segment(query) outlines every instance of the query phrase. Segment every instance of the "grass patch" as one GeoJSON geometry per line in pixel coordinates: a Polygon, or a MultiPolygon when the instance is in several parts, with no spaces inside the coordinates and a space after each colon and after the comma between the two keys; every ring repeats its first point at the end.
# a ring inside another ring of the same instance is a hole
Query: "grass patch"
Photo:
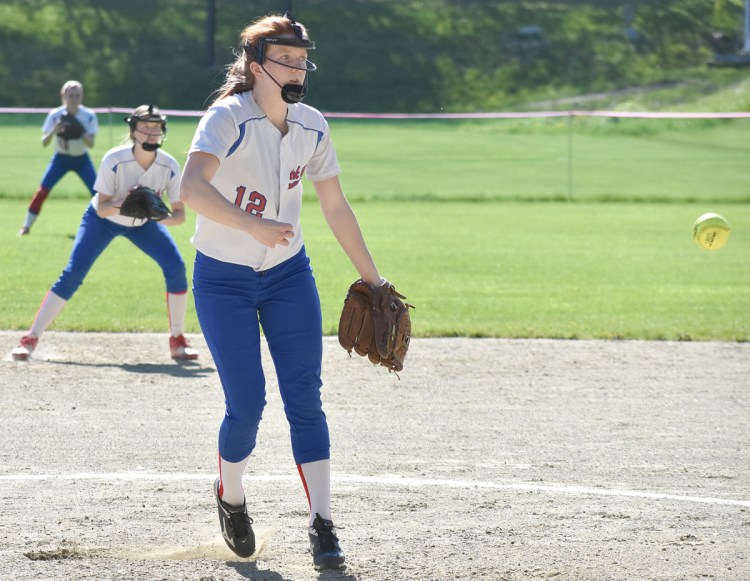
{"type": "MultiPolygon", "coordinates": [[[[587,204],[515,202],[423,202],[390,200],[353,203],[378,267],[418,308],[411,312],[416,336],[521,337],[747,341],[750,335],[750,207],[739,204],[587,204]],[[692,220],[705,211],[720,212],[734,228],[728,245],[718,253],[700,250],[691,240],[692,220]]],[[[15,237],[27,204],[17,200],[0,200],[0,233],[4,275],[0,283],[0,328],[22,330],[29,326],[42,298],[65,266],[86,200],[50,198],[30,237],[15,237]]],[[[163,278],[157,266],[125,240],[117,239],[94,266],[85,283],[51,328],[58,330],[99,331],[166,331],[167,325],[163,278]]],[[[345,290],[357,275],[326,226],[311,191],[303,208],[304,233],[323,302],[325,334],[334,334],[345,290]]],[[[171,229],[191,271],[194,252],[189,242],[195,218],[189,214],[186,226],[171,229]]],[[[191,299],[187,323],[189,332],[199,331],[191,299]]]]}
{"type": "MultiPolygon", "coordinates": [[[[418,201],[481,201],[670,202],[748,203],[750,199],[746,176],[746,161],[750,155],[750,143],[747,139],[750,119],[724,120],[662,120],[587,118],[555,118],[464,121],[438,120],[330,120],[330,124],[343,171],[341,178],[351,201],[379,200],[418,201]]],[[[52,151],[39,146],[41,116],[26,116],[23,123],[13,115],[0,115],[0,162],[6,170],[0,189],[0,198],[28,200],[38,186],[52,151]]],[[[190,118],[171,118],[165,148],[183,164],[197,121],[190,118]]],[[[106,150],[120,143],[126,127],[119,116],[100,115],[101,131],[91,157],[97,165],[106,150]]],[[[77,176],[68,174],[53,191],[52,197],[86,199],[87,193],[77,176]]]]}

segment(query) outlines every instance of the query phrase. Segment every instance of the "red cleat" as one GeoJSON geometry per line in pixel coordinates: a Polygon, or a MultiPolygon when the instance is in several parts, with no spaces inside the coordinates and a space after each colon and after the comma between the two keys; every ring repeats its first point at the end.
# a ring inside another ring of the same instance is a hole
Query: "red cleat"
{"type": "Polygon", "coordinates": [[[12,356],[13,360],[22,361],[28,360],[38,344],[39,337],[29,334],[22,337],[17,347],[12,352],[12,356]]]}
{"type": "Polygon", "coordinates": [[[171,357],[176,360],[194,360],[198,358],[198,352],[190,346],[183,334],[176,337],[172,336],[170,338],[170,345],[171,357]]]}

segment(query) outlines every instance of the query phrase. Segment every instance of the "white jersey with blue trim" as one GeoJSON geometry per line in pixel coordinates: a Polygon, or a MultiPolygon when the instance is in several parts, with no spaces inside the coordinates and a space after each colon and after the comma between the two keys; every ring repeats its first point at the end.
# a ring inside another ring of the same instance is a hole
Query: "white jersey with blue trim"
{"type": "MultiPolygon", "coordinates": [[[[64,139],[59,136],[55,136],[54,141],[55,152],[71,156],[79,156],[88,152],[88,147],[82,138],[76,139],[64,139]]],[[[87,134],[94,135],[98,133],[98,120],[94,110],[84,106],[80,106],[75,116],[78,121],[82,124],[87,134]]],[[[48,134],[67,112],[67,106],[63,105],[54,109],[49,112],[42,127],[42,134],[48,134]]]]}
{"type": "MultiPolygon", "coordinates": [[[[160,149],[156,151],[156,159],[146,170],[135,160],[132,143],[112,148],[103,156],[94,186],[97,193],[92,199],[91,205],[98,210],[99,192],[112,197],[115,206],[120,206],[129,193],[131,189],[139,185],[147,186],[161,197],[166,191],[170,204],[179,202],[179,185],[181,177],[181,167],[174,157],[160,149]]],[[[122,226],[141,226],[147,221],[117,214],[105,218],[122,226]]]]}
{"type": "Polygon", "coordinates": [[[326,120],[320,112],[304,104],[289,104],[287,118],[288,132],[283,137],[255,102],[251,90],[222,99],[211,106],[199,123],[189,153],[200,152],[211,154],[219,160],[220,165],[211,183],[226,199],[246,211],[262,217],[291,224],[295,235],[286,246],[278,245],[272,249],[265,246],[248,233],[220,224],[198,214],[196,220],[196,230],[191,240],[198,251],[212,258],[226,262],[248,266],[258,271],[267,270],[294,256],[303,246],[303,237],[300,222],[303,174],[314,183],[339,175],[340,170],[326,120]]]}

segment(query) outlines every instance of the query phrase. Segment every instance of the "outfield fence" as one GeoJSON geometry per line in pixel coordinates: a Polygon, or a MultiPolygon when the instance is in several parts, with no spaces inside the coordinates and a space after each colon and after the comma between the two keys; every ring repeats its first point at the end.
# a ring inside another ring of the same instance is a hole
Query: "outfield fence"
{"type": "MultiPolygon", "coordinates": [[[[402,119],[406,120],[423,119],[508,119],[531,118],[568,117],[598,117],[621,118],[666,119],[733,119],[750,118],[750,112],[652,112],[567,110],[567,111],[509,112],[425,113],[371,113],[349,112],[322,112],[326,118],[361,119],[402,119]]],[[[38,113],[47,114],[51,108],[24,108],[0,107],[0,114],[38,113]]],[[[166,115],[182,117],[202,117],[205,111],[199,110],[177,110],[161,109],[162,113],[166,115]]],[[[130,114],[133,108],[110,107],[93,108],[97,114],[112,113],[130,114]]]]}
{"type": "MultiPolygon", "coordinates": [[[[510,199],[552,201],[706,201],[728,203],[750,203],[750,185],[747,174],[747,159],[750,154],[749,125],[750,112],[654,112],[569,110],[565,111],[447,113],[365,113],[323,112],[328,119],[340,124],[352,123],[369,136],[374,128],[386,126],[396,129],[397,136],[363,144],[357,141],[347,142],[336,129],[337,148],[355,160],[347,160],[346,167],[372,181],[372,174],[377,174],[380,195],[396,198],[424,199],[510,199]],[[419,184],[398,176],[399,172],[418,172],[425,177],[419,184]],[[380,164],[380,173],[375,169],[367,170],[367,165],[380,164]],[[403,133],[406,127],[414,133],[403,133]]],[[[39,160],[38,137],[18,134],[0,142],[0,164],[22,173],[25,159],[39,160]],[[19,145],[19,139],[29,139],[27,150],[19,145]]],[[[40,125],[49,108],[0,108],[0,128],[40,125]]],[[[132,108],[95,107],[102,128],[109,127],[109,135],[98,142],[98,146],[113,146],[122,133],[122,116],[131,113],[132,108]]],[[[170,151],[186,153],[193,127],[186,124],[183,136],[170,131],[170,151]]],[[[199,119],[205,111],[162,109],[174,126],[182,120],[199,119]]],[[[8,194],[0,188],[0,196],[8,194]]]]}

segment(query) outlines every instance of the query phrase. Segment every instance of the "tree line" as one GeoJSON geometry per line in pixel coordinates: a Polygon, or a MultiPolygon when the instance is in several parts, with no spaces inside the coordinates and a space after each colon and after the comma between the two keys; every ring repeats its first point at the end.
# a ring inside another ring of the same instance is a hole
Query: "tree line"
{"type": "Polygon", "coordinates": [[[257,16],[293,9],[295,17],[307,26],[318,48],[310,54],[320,69],[311,74],[308,102],[325,111],[413,112],[502,110],[515,107],[529,98],[571,92],[602,91],[674,79],[686,70],[704,67],[714,53],[736,51],[742,46],[743,0],[302,0],[3,0],[0,7],[0,106],[48,107],[57,103],[57,90],[67,78],[84,83],[87,105],[128,107],[145,102],[157,103],[164,108],[203,109],[223,78],[224,66],[233,60],[240,30],[257,16]]]}

